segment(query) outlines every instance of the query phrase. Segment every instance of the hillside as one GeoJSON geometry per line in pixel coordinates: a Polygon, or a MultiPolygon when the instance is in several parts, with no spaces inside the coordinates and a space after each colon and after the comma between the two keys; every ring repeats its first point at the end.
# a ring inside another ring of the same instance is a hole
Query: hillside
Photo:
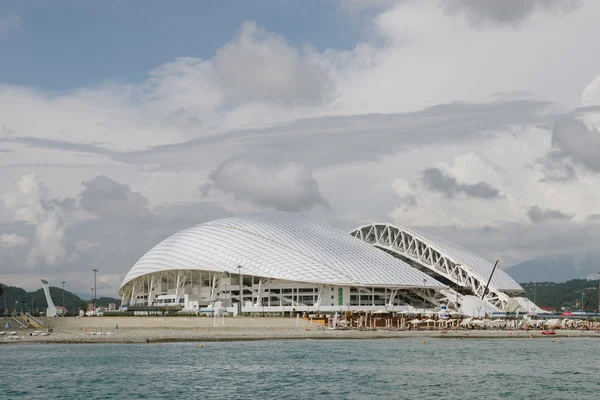
{"type": "Polygon", "coordinates": [[[596,311],[598,304],[598,280],[594,281],[583,279],[575,279],[560,283],[549,282],[523,283],[520,284],[526,291],[526,297],[533,301],[535,300],[536,304],[541,307],[552,307],[559,311],[564,307],[565,310],[571,310],[575,311],[581,309],[581,299],[583,294],[583,304],[590,300],[586,310],[589,311],[596,311]]]}
{"type": "MultiPolygon", "coordinates": [[[[47,304],[43,289],[38,289],[37,291],[29,292],[20,287],[8,286],[3,286],[4,292],[0,299],[0,306],[2,309],[2,313],[22,310],[37,313],[35,310],[41,311],[45,311],[47,304]]],[[[70,315],[77,315],[82,304],[87,305],[90,301],[85,301],[75,294],[65,290],[64,293],[64,304],[70,315]]],[[[63,306],[63,289],[52,286],[50,288],[50,294],[55,305],[58,306],[63,306]]],[[[97,307],[107,307],[109,303],[113,303],[120,304],[120,299],[105,297],[100,297],[97,302],[97,307]]]]}

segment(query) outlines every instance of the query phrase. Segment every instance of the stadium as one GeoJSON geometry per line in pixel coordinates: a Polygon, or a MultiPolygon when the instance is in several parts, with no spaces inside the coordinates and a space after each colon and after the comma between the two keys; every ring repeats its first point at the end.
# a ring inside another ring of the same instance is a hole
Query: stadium
{"type": "Polygon", "coordinates": [[[196,313],[217,308],[234,313],[284,313],[293,311],[328,312],[356,310],[398,312],[431,309],[446,305],[457,310],[468,303],[471,309],[478,307],[486,312],[505,311],[523,301],[517,296],[524,291],[511,277],[488,261],[450,242],[397,225],[375,224],[359,227],[349,234],[301,214],[286,212],[270,212],[260,214],[226,218],[208,222],[178,232],[157,245],[140,258],[126,275],[120,287],[122,305],[134,310],[149,310],[166,307],[179,311],[196,313]]]}

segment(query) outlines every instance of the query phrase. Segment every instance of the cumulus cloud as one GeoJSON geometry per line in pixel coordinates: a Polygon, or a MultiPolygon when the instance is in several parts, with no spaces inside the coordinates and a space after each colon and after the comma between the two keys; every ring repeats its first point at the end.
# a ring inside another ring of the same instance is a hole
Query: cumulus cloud
{"type": "Polygon", "coordinates": [[[590,106],[600,106],[600,75],[597,75],[585,88],[582,93],[582,98],[581,102],[583,107],[590,106]]]}
{"type": "Polygon", "coordinates": [[[28,255],[27,260],[28,265],[32,267],[41,262],[49,266],[54,266],[63,261],[67,255],[67,251],[65,247],[65,228],[62,216],[59,212],[53,210],[48,212],[42,220],[36,225],[34,245],[28,255]]]}
{"type": "Polygon", "coordinates": [[[6,247],[13,247],[23,245],[28,243],[29,241],[27,238],[20,236],[16,234],[12,233],[13,234],[4,234],[0,235],[0,244],[6,247]]]}
{"type": "Polygon", "coordinates": [[[27,264],[32,267],[41,262],[46,265],[53,266],[64,260],[67,254],[64,241],[65,237],[65,230],[63,214],[60,208],[48,202],[49,198],[49,192],[45,185],[32,173],[21,177],[17,183],[14,191],[3,194],[1,198],[6,208],[13,211],[15,220],[24,222],[35,227],[35,232],[32,241],[32,246],[27,256],[27,264]]]}
{"type": "Polygon", "coordinates": [[[2,194],[1,198],[5,206],[14,212],[14,219],[34,225],[40,222],[40,218],[44,215],[44,203],[49,193],[48,189],[44,184],[40,182],[35,174],[31,173],[22,177],[16,183],[16,187],[14,191],[2,194]]]}
{"type": "Polygon", "coordinates": [[[23,23],[22,19],[18,15],[14,14],[8,14],[10,15],[0,16],[0,36],[6,33],[11,30],[15,29],[19,29],[22,27],[23,23]]]}
{"type": "Polygon", "coordinates": [[[287,104],[320,103],[329,97],[332,83],[324,69],[310,60],[310,56],[300,54],[297,49],[289,45],[283,37],[266,31],[253,22],[245,22],[241,27],[235,40],[227,44],[216,52],[213,61],[217,75],[226,91],[236,102],[269,101],[287,104]]]}
{"type": "Polygon", "coordinates": [[[570,160],[565,159],[557,150],[553,150],[537,162],[543,167],[544,175],[541,179],[542,182],[552,183],[553,182],[566,182],[574,180],[578,178],[577,170],[570,160]]]}
{"type": "Polygon", "coordinates": [[[600,107],[592,107],[583,109],[576,110],[558,119],[552,129],[552,144],[558,155],[593,171],[600,172],[600,137],[600,132],[597,127],[600,122],[600,107]]]}
{"type": "Polygon", "coordinates": [[[131,191],[130,186],[116,182],[105,175],[101,175],[82,183],[84,188],[78,196],[80,209],[93,214],[100,218],[107,219],[127,219],[145,217],[149,216],[150,212],[148,208],[149,204],[148,200],[138,192],[131,191]]]}
{"type": "Polygon", "coordinates": [[[203,188],[205,192],[215,189],[231,195],[237,200],[250,202],[262,206],[287,211],[306,211],[318,205],[329,207],[328,203],[319,190],[319,183],[313,178],[311,170],[304,165],[294,162],[280,162],[272,163],[244,158],[233,158],[221,164],[209,174],[210,183],[203,188]]]}
{"type": "Polygon", "coordinates": [[[573,218],[573,214],[567,214],[559,210],[547,209],[543,209],[536,205],[530,207],[527,212],[527,215],[531,222],[536,223],[543,223],[552,220],[569,220],[573,218]]]}
{"type": "Polygon", "coordinates": [[[561,221],[583,224],[589,222],[587,215],[600,213],[600,176],[593,171],[577,170],[577,179],[549,179],[544,163],[536,162],[552,152],[552,136],[546,129],[529,128],[514,135],[506,134],[471,144],[470,152],[461,154],[465,147],[450,150],[445,146],[435,150],[430,148],[408,154],[401,153],[397,158],[405,160],[403,165],[414,166],[412,179],[404,178],[406,171],[392,182],[392,189],[398,196],[397,204],[389,214],[391,219],[410,226],[453,226],[468,229],[487,226],[494,228],[508,224],[520,225],[545,221],[561,221]],[[502,195],[484,200],[473,196],[459,195],[450,196],[445,193],[456,193],[462,183],[473,185],[484,181],[492,188],[496,189],[502,195]],[[440,160],[435,168],[444,172],[431,174],[430,182],[423,180],[423,168],[432,156],[440,160]],[[407,196],[414,196],[417,207],[406,201],[407,196]]]}
{"type": "Polygon", "coordinates": [[[440,2],[440,5],[445,12],[449,14],[464,14],[474,26],[489,22],[502,25],[510,25],[517,26],[536,12],[543,12],[564,14],[579,8],[583,3],[579,0],[504,0],[500,1],[492,0],[445,0],[440,2]]]}
{"type": "Polygon", "coordinates": [[[423,176],[422,178],[425,185],[431,190],[439,192],[449,197],[452,197],[458,195],[463,195],[483,199],[492,199],[500,197],[500,192],[488,183],[484,182],[479,182],[474,184],[462,183],[458,182],[457,179],[447,174],[439,168],[428,168],[423,171],[423,176]]]}

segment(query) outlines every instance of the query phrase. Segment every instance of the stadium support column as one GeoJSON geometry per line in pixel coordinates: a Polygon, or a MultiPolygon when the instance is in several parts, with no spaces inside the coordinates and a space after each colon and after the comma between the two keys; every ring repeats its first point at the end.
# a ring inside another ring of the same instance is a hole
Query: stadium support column
{"type": "Polygon", "coordinates": [[[188,278],[187,272],[178,271],[177,276],[177,284],[175,298],[175,303],[176,305],[180,304],[180,298],[184,297],[185,286],[187,282],[187,276],[188,278]]]}
{"type": "Polygon", "coordinates": [[[148,297],[147,306],[152,306],[154,293],[155,277],[153,273],[150,280],[149,290],[148,293],[148,297]]]}
{"type": "Polygon", "coordinates": [[[175,300],[174,300],[176,307],[179,303],[180,288],[181,280],[181,271],[177,271],[176,282],[175,296],[175,300]]]}
{"type": "Polygon", "coordinates": [[[316,306],[317,310],[319,310],[322,302],[323,293],[324,289],[325,286],[321,284],[322,285],[318,285],[318,291],[317,302],[316,306]]]}
{"type": "Polygon", "coordinates": [[[259,281],[257,293],[257,297],[256,304],[258,306],[262,306],[262,290],[263,290],[262,286],[263,278],[260,278],[259,281]]]}
{"type": "Polygon", "coordinates": [[[391,292],[388,305],[388,308],[391,309],[393,308],[395,299],[398,289],[392,289],[391,292]]]}
{"type": "MultiPolygon", "coordinates": [[[[214,303],[216,299],[216,280],[217,278],[216,273],[213,273],[212,279],[211,290],[211,303],[214,303]]],[[[210,279],[210,271],[209,273],[209,281],[210,279]]]]}
{"type": "Polygon", "coordinates": [[[135,293],[136,289],[136,285],[135,281],[133,282],[132,283],[131,297],[130,300],[129,305],[133,306],[134,304],[135,293]]]}

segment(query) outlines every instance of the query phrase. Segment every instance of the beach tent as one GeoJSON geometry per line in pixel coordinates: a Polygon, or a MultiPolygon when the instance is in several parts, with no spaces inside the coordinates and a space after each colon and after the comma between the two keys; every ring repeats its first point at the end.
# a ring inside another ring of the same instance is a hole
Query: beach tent
{"type": "Polygon", "coordinates": [[[558,319],[548,319],[545,323],[547,326],[552,327],[556,327],[560,326],[560,320],[558,319]]]}

